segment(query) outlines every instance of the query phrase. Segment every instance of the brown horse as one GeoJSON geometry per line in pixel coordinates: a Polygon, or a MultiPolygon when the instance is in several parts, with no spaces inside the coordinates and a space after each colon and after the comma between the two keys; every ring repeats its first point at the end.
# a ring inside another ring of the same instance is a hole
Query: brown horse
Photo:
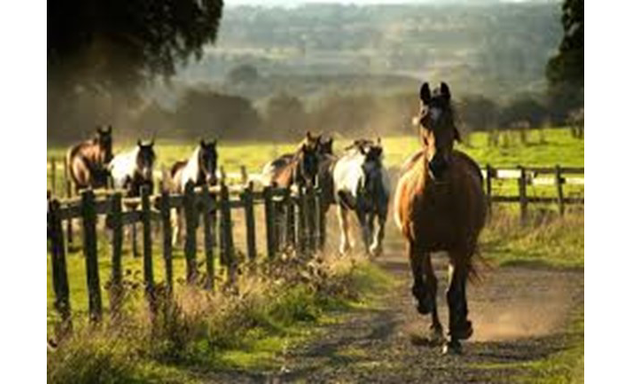
{"type": "Polygon", "coordinates": [[[113,159],[112,148],[112,130],[110,125],[106,128],[98,127],[94,138],[75,145],[68,150],[66,157],[69,175],[74,185],[75,192],[85,188],[99,188],[106,187],[109,174],[108,169],[108,164],[113,159]]]}
{"type": "Polygon", "coordinates": [[[447,299],[449,310],[449,341],[444,346],[443,352],[461,352],[461,340],[469,339],[473,332],[472,324],[468,319],[466,292],[467,279],[472,271],[472,259],[476,252],[478,236],[484,225],[486,214],[485,198],[480,169],[474,161],[463,153],[453,149],[454,141],[460,138],[455,124],[448,86],[444,82],[432,93],[425,82],[420,89],[420,112],[417,118],[423,148],[406,162],[402,169],[395,196],[395,209],[396,221],[408,243],[408,253],[414,280],[412,292],[417,301],[417,309],[420,314],[432,314],[431,335],[434,341],[442,341],[444,336],[437,312],[436,298],[437,280],[431,264],[430,253],[445,250],[449,256],[449,286],[447,292],[447,299]]]}
{"type": "Polygon", "coordinates": [[[263,167],[262,174],[262,180],[263,184],[268,185],[275,184],[280,187],[285,188],[292,186],[293,184],[302,185],[315,185],[315,181],[319,170],[319,151],[321,136],[312,136],[310,132],[307,132],[305,139],[300,142],[295,153],[283,155],[279,158],[268,163],[263,167]]]}

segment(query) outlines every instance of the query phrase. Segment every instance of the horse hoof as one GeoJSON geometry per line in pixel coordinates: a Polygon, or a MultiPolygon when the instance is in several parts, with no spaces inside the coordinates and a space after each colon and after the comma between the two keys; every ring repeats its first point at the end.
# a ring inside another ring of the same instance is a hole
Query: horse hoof
{"type": "Polygon", "coordinates": [[[452,340],[443,345],[442,350],[442,355],[461,355],[462,353],[462,346],[460,342],[456,340],[452,340]]]}
{"type": "Polygon", "coordinates": [[[470,321],[466,320],[466,321],[462,327],[454,328],[456,329],[451,329],[449,333],[452,338],[460,340],[464,340],[468,339],[472,336],[473,332],[472,324],[470,321]]]}
{"type": "Polygon", "coordinates": [[[437,346],[443,344],[446,340],[444,336],[443,332],[441,328],[437,328],[431,327],[429,335],[429,339],[431,344],[437,346]]]}
{"type": "Polygon", "coordinates": [[[432,312],[434,308],[435,303],[431,297],[427,295],[425,295],[422,301],[418,300],[416,300],[416,308],[418,312],[422,315],[426,315],[432,312]]]}

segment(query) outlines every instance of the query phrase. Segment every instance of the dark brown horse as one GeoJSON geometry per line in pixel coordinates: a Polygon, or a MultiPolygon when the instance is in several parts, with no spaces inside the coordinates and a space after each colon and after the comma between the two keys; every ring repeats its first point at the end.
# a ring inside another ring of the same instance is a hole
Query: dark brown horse
{"type": "Polygon", "coordinates": [[[85,188],[93,188],[93,189],[106,187],[109,174],[108,169],[108,164],[113,159],[112,146],[112,130],[110,125],[106,128],[98,127],[94,138],[75,145],[68,150],[66,157],[69,175],[74,185],[75,192],[85,188]]]}
{"type": "Polygon", "coordinates": [[[454,141],[459,139],[459,134],[455,126],[448,85],[442,83],[433,93],[425,82],[420,89],[420,112],[417,118],[423,148],[408,160],[401,171],[395,198],[395,209],[396,221],[408,243],[408,253],[414,280],[412,292],[417,301],[417,309],[420,314],[432,314],[431,334],[435,341],[443,341],[443,331],[438,317],[436,302],[437,280],[432,267],[430,256],[431,252],[446,251],[449,256],[449,286],[447,292],[447,299],[449,310],[449,341],[444,346],[444,352],[461,352],[461,340],[469,339],[473,332],[472,324],[468,319],[466,292],[467,279],[472,271],[472,259],[477,249],[477,240],[485,222],[486,208],[481,173],[476,163],[464,153],[454,150],[454,141]]]}
{"type": "Polygon", "coordinates": [[[291,155],[284,155],[277,159],[270,162],[265,165],[262,171],[262,180],[263,184],[268,185],[275,184],[280,187],[284,188],[292,186],[293,184],[302,185],[315,185],[315,181],[319,170],[319,149],[321,136],[312,136],[310,132],[307,132],[305,139],[299,144],[295,153],[291,155]]]}

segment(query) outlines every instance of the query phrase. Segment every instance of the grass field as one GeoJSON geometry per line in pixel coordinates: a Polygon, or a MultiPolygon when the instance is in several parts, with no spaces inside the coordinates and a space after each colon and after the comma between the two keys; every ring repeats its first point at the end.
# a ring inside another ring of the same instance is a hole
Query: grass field
{"type": "MultiPolygon", "coordinates": [[[[336,321],[328,315],[326,306],[299,288],[274,302],[267,296],[260,298],[261,302],[246,309],[242,324],[246,329],[252,323],[251,332],[236,328],[223,335],[224,349],[208,349],[215,335],[208,335],[213,326],[207,321],[220,321],[215,318],[204,320],[202,337],[192,336],[186,345],[187,355],[174,362],[143,355],[144,351],[109,342],[105,333],[90,340],[79,340],[57,355],[49,355],[49,382],[90,382],[98,372],[109,372],[113,380],[188,382],[195,380],[191,377],[182,377],[182,365],[227,366],[241,368],[279,364],[277,358],[286,347],[316,336],[309,332],[309,321],[336,321]],[[283,314],[286,308],[292,308],[289,315],[283,314]],[[226,337],[233,337],[230,343],[225,342],[226,337]],[[51,364],[59,368],[51,372],[51,364]],[[67,364],[60,368],[59,360],[67,364]],[[306,308],[297,302],[307,303],[306,308]],[[134,359],[127,359],[129,353],[134,359]]],[[[515,205],[497,210],[481,237],[481,252],[493,265],[540,265],[562,268],[584,268],[584,250],[583,210],[579,207],[562,218],[546,212],[532,214],[529,224],[523,227],[514,214],[515,205]]],[[[488,147],[486,133],[471,134],[470,144],[459,146],[481,164],[490,163],[498,168],[518,165],[545,166],[560,164],[566,166],[584,166],[584,141],[573,139],[567,129],[543,130],[545,142],[540,144],[535,133],[530,139],[531,144],[488,147]]],[[[577,382],[583,365],[583,312],[578,312],[569,329],[574,341],[569,348],[543,360],[530,363],[530,368],[544,376],[547,383],[577,382]]],[[[292,151],[294,144],[249,143],[243,144],[219,143],[220,162],[229,171],[237,171],[242,164],[252,172],[257,172],[266,161],[282,153],[292,151]]],[[[80,330],[87,309],[87,293],[85,277],[85,262],[79,248],[75,246],[68,255],[68,268],[71,304],[75,322],[80,330]]],[[[386,164],[394,167],[419,148],[416,137],[384,137],[386,164]]],[[[364,265],[354,272],[353,289],[358,297],[369,297],[370,285],[385,284],[387,278],[376,267],[364,265]]],[[[186,157],[195,143],[165,143],[156,143],[160,167],[186,157]]],[[[126,237],[123,259],[125,279],[130,284],[141,282],[142,258],[131,258],[126,237]]],[[[102,234],[99,240],[100,283],[105,286],[111,272],[110,252],[106,235],[102,234]]],[[[50,259],[48,254],[48,324],[50,332],[56,319],[54,311],[50,259]]],[[[160,245],[154,246],[154,268],[156,281],[163,281],[163,268],[160,245]]],[[[181,279],[185,276],[183,255],[180,248],[174,254],[175,277],[181,279]]],[[[236,247],[243,249],[241,229],[238,223],[235,229],[236,247]]],[[[63,156],[64,149],[48,148],[48,156],[63,156]]],[[[554,187],[540,188],[527,193],[553,193],[554,187]]],[[[363,300],[343,300],[343,305],[362,305],[363,300]]],[[[264,231],[260,231],[258,249],[264,251],[264,231]]],[[[140,300],[129,300],[132,306],[142,302],[142,288],[136,292],[140,300]]],[[[350,140],[340,140],[334,144],[337,152],[350,140]]],[[[107,315],[108,294],[103,289],[103,304],[107,315]]],[[[399,236],[391,224],[387,236],[399,236]]],[[[515,183],[504,187],[507,192],[515,190],[515,183]]],[[[329,232],[336,233],[334,224],[329,227],[329,232]]],[[[233,313],[245,310],[232,307],[233,313]]],[[[234,222],[242,221],[237,214],[234,222]]]]}

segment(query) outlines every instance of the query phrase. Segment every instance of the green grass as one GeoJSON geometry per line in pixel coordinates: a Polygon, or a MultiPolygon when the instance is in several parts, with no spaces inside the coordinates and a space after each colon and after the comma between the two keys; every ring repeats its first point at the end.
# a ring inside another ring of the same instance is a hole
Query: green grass
{"type": "Polygon", "coordinates": [[[481,253],[483,257],[498,265],[522,265],[573,268],[584,268],[584,220],[583,211],[577,209],[567,212],[563,217],[544,211],[530,211],[530,216],[528,222],[522,226],[517,215],[497,209],[492,218],[482,233],[480,241],[481,253]]]}
{"type": "Polygon", "coordinates": [[[336,314],[351,307],[365,305],[376,292],[392,284],[389,276],[365,261],[358,261],[333,259],[321,265],[318,272],[306,278],[303,265],[285,272],[289,277],[275,277],[243,278],[239,283],[241,293],[237,296],[219,293],[211,295],[197,289],[177,287],[178,299],[174,314],[169,317],[158,316],[157,326],[151,327],[142,314],[131,313],[123,322],[116,325],[107,323],[96,329],[76,325],[74,334],[56,350],[48,355],[48,371],[49,383],[100,383],[121,382],[144,383],[158,382],[189,383],[200,382],[204,372],[243,369],[262,371],[275,370],[282,366],[285,352],[294,345],[306,342],[319,335],[318,326],[338,320],[336,314]]]}

